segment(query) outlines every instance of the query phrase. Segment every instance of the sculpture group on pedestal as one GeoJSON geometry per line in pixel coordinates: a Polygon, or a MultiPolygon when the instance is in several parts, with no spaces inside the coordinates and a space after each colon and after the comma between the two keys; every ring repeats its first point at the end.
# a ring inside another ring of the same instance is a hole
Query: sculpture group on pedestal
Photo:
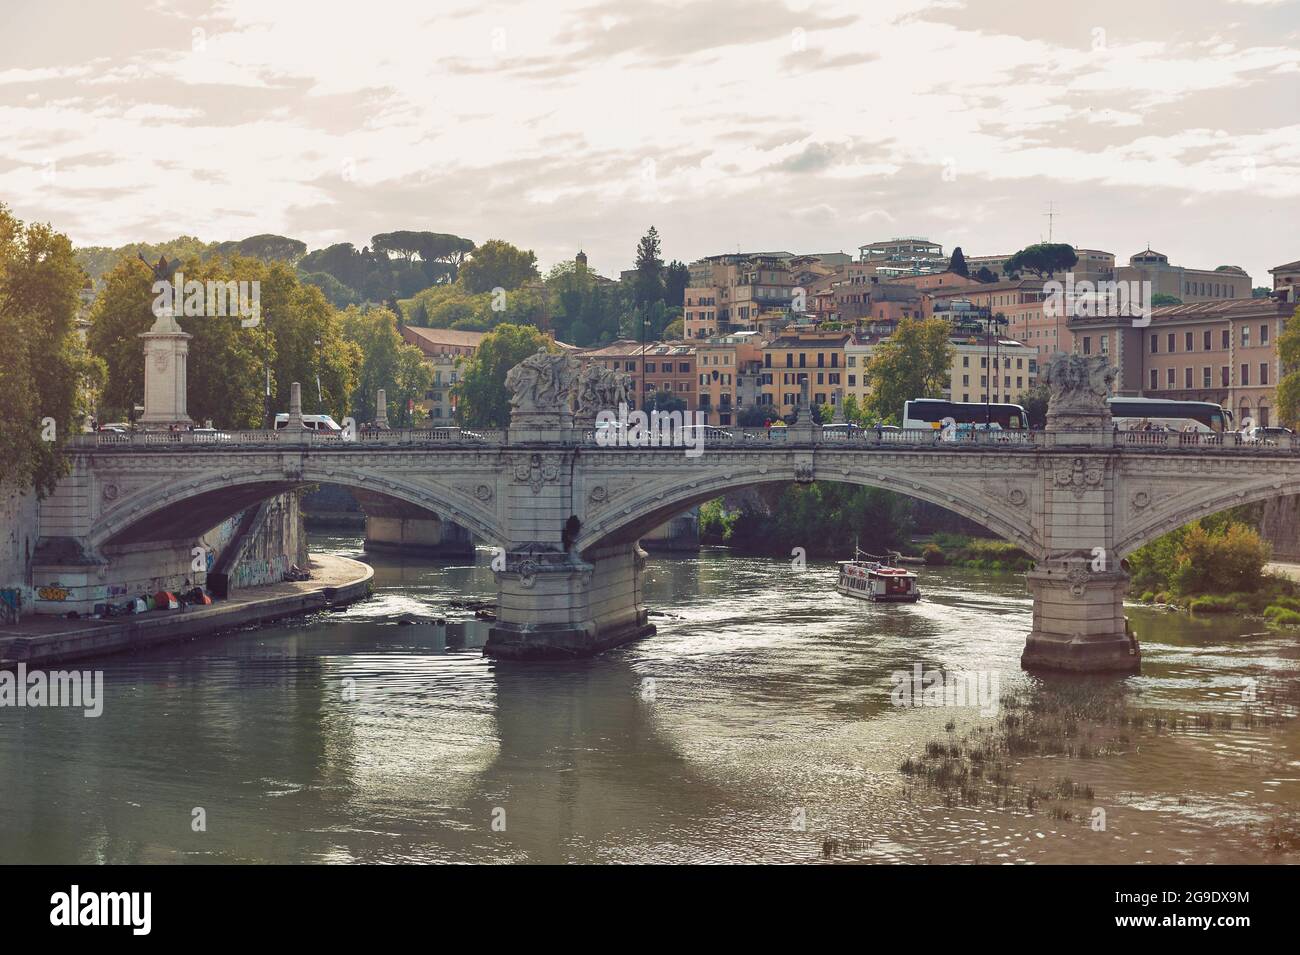
{"type": "Polygon", "coordinates": [[[584,367],[571,355],[550,353],[542,349],[511,368],[506,377],[506,386],[509,391],[512,415],[559,415],[576,410],[576,416],[584,423],[592,423],[600,410],[616,410],[620,404],[630,404],[633,394],[632,377],[624,373],[592,364],[584,367]]]}
{"type": "Polygon", "coordinates": [[[1111,386],[1116,377],[1116,371],[1104,357],[1094,357],[1072,354],[1061,354],[1052,357],[1043,367],[1039,380],[1049,386],[1049,397],[1047,413],[1049,427],[1086,428],[1108,427],[1110,414],[1108,400],[1111,395],[1111,386]]]}

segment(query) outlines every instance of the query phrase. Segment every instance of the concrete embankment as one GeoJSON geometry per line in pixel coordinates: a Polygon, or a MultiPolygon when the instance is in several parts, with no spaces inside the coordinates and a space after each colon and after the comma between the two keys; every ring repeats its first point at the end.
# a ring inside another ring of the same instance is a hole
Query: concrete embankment
{"type": "Polygon", "coordinates": [[[158,610],[130,617],[94,620],[43,616],[27,617],[19,625],[0,625],[0,669],[11,669],[20,662],[34,666],[105,655],[209,634],[357,601],[369,595],[373,569],[365,563],[338,556],[319,556],[311,560],[312,580],[297,582],[283,582],[237,592],[234,597],[205,606],[174,610],[158,610]]]}

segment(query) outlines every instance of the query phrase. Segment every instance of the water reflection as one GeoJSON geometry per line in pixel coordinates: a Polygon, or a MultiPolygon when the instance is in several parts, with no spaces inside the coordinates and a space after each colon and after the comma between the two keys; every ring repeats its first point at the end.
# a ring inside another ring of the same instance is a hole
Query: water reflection
{"type": "MultiPolygon", "coordinates": [[[[0,709],[0,861],[694,861],[835,859],[992,862],[1291,861],[1293,854],[1267,851],[1267,830],[1300,803],[1300,745],[1295,720],[1263,717],[1295,711],[1295,637],[1231,618],[1203,621],[1143,608],[1130,611],[1145,654],[1142,676],[1093,680],[1029,678],[1018,666],[1031,607],[1020,577],[948,569],[923,573],[926,599],[915,605],[870,605],[833,594],[834,565],[814,563],[798,575],[785,563],[713,552],[696,559],[654,557],[645,587],[659,635],[592,660],[543,666],[487,660],[479,652],[487,628],[456,602],[494,596],[487,558],[437,563],[376,558],[376,597],[345,611],[103,661],[107,698],[103,717],[85,720],[79,711],[0,709]],[[1125,738],[1102,756],[1021,756],[1010,762],[1011,792],[1049,791],[1067,777],[1093,794],[1073,801],[1070,819],[1016,802],[970,805],[900,774],[899,767],[935,742],[1006,730],[997,717],[971,709],[890,706],[891,673],[918,665],[953,672],[992,670],[1003,693],[1042,710],[1083,699],[1081,736],[1125,738]],[[1138,713],[1176,714],[1174,728],[1127,724],[1138,713]],[[1104,833],[1085,824],[1097,806],[1108,814],[1104,833]],[[194,831],[199,808],[207,831],[194,831]]],[[[316,549],[355,553],[357,540],[320,538],[316,549]]]]}

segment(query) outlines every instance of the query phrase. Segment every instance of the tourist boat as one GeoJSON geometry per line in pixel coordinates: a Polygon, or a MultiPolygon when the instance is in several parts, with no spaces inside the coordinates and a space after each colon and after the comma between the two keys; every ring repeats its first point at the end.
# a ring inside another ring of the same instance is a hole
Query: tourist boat
{"type": "Polygon", "coordinates": [[[893,565],[892,557],[879,557],[865,553],[855,547],[855,556],[853,560],[839,562],[839,577],[836,589],[846,595],[875,602],[914,602],[920,599],[917,575],[913,572],[893,565]]]}

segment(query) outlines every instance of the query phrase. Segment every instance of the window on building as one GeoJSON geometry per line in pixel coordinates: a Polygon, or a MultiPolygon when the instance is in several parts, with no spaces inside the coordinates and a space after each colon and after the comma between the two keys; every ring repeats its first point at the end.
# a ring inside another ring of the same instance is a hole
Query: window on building
{"type": "Polygon", "coordinates": [[[1260,331],[1259,340],[1261,346],[1269,344],[1269,328],[1267,324],[1260,324],[1260,331]]]}
{"type": "Polygon", "coordinates": [[[1159,352],[1159,339],[1158,335],[1153,333],[1150,337],[1150,353],[1155,354],[1159,352]]]}
{"type": "Polygon", "coordinates": [[[1230,329],[1223,329],[1221,333],[1221,346],[1225,351],[1231,347],[1230,333],[1230,329]]]}
{"type": "Polygon", "coordinates": [[[1259,385],[1266,386],[1269,384],[1269,365],[1266,361],[1259,364],[1259,385]]]}
{"type": "Polygon", "coordinates": [[[1221,366],[1221,385],[1227,388],[1230,384],[1229,366],[1221,366]]]}
{"type": "Polygon", "coordinates": [[[1185,351],[1190,352],[1194,349],[1194,333],[1191,331],[1185,331],[1185,340],[1184,345],[1185,351]]]}
{"type": "Polygon", "coordinates": [[[1212,331],[1207,329],[1203,333],[1203,350],[1208,351],[1212,349],[1212,331]]]}
{"type": "Polygon", "coordinates": [[[1091,355],[1091,337],[1085,335],[1082,339],[1082,353],[1085,355],[1091,355]]]}
{"type": "Polygon", "coordinates": [[[1240,367],[1240,372],[1241,376],[1239,384],[1243,387],[1246,387],[1250,385],[1249,365],[1243,362],[1240,367]]]}
{"type": "Polygon", "coordinates": [[[1176,336],[1173,332],[1167,334],[1167,351],[1170,353],[1174,353],[1176,349],[1176,336]]]}
{"type": "Polygon", "coordinates": [[[1167,386],[1172,389],[1176,387],[1176,368],[1171,367],[1166,370],[1166,376],[1167,386]]]}
{"type": "Polygon", "coordinates": [[[1184,377],[1184,386],[1186,389],[1190,389],[1194,387],[1193,382],[1193,367],[1186,367],[1184,377]]]}
{"type": "Polygon", "coordinates": [[[1241,346],[1244,348],[1250,346],[1250,327],[1244,324],[1241,328],[1241,346]]]}
{"type": "Polygon", "coordinates": [[[1209,365],[1202,368],[1202,388],[1210,388],[1212,385],[1212,369],[1209,365]]]}

